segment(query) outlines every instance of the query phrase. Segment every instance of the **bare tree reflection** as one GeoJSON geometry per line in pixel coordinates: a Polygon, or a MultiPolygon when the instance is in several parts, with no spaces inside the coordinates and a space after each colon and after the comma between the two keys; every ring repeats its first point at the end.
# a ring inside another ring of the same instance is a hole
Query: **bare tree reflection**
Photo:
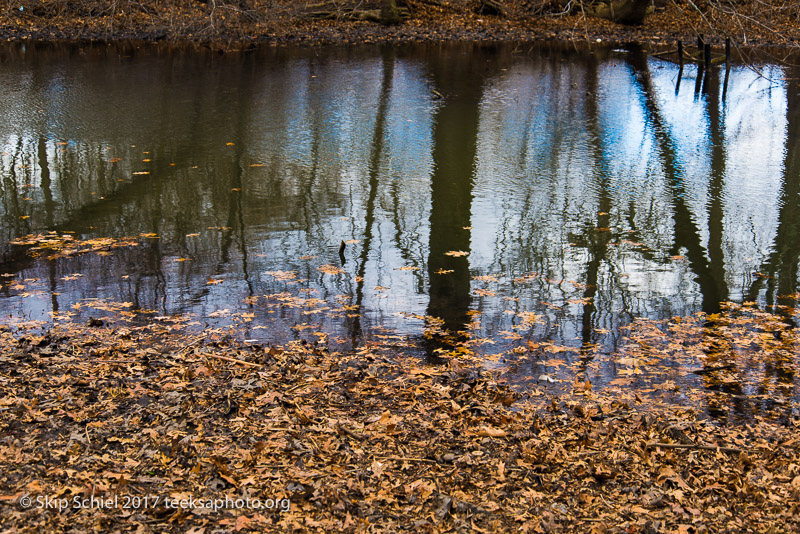
{"type": "Polygon", "coordinates": [[[641,89],[642,104],[650,123],[670,189],[673,209],[674,235],[673,254],[678,254],[681,249],[685,249],[689,264],[695,275],[702,297],[702,309],[707,313],[717,313],[720,309],[720,303],[727,298],[728,292],[724,276],[720,279],[715,278],[715,272],[719,272],[719,267],[710,265],[695,218],[686,202],[687,196],[682,168],[676,153],[676,144],[671,138],[667,123],[662,117],[658,106],[646,56],[638,47],[634,47],[628,55],[628,62],[633,72],[635,81],[641,89]]]}
{"type": "MultiPolygon", "coordinates": [[[[471,214],[479,121],[479,107],[483,92],[483,79],[497,65],[482,54],[472,55],[465,50],[460,54],[446,56],[434,53],[427,58],[427,68],[437,95],[441,95],[440,106],[436,113],[433,136],[433,153],[434,167],[431,179],[431,205],[428,259],[429,301],[427,315],[443,320],[443,329],[450,335],[465,329],[471,302],[471,283],[469,262],[471,214]]],[[[442,345],[442,339],[435,339],[427,348],[430,356],[442,345]]]]}

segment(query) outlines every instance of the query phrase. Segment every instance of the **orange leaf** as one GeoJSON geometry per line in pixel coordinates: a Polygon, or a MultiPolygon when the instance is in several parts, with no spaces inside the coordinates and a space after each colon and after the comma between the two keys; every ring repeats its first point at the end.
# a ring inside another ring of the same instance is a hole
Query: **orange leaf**
{"type": "Polygon", "coordinates": [[[483,426],[478,432],[478,436],[487,437],[503,437],[508,435],[506,431],[501,429],[487,426],[483,426]]]}

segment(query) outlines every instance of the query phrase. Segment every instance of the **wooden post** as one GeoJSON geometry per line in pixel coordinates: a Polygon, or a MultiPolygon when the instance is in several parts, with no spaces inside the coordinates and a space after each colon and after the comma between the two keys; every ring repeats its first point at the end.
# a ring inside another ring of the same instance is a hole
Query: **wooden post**
{"type": "Polygon", "coordinates": [[[675,92],[676,96],[679,94],[679,90],[683,72],[683,65],[684,67],[683,58],[683,47],[682,40],[679,39],[677,42],[677,47],[679,62],[679,67],[678,78],[676,83],[675,92]]]}
{"type": "Polygon", "coordinates": [[[709,70],[711,65],[711,45],[707,43],[706,43],[703,50],[704,52],[704,61],[706,70],[709,70]]]}
{"type": "Polygon", "coordinates": [[[724,102],[726,96],[729,78],[730,70],[730,48],[731,42],[728,36],[725,43],[725,54],[726,58],[725,61],[726,67],[724,80],[723,84],[723,88],[722,97],[724,102]]]}
{"type": "Polygon", "coordinates": [[[730,52],[731,42],[730,37],[727,37],[725,41],[725,55],[726,69],[730,69],[730,52]]]}

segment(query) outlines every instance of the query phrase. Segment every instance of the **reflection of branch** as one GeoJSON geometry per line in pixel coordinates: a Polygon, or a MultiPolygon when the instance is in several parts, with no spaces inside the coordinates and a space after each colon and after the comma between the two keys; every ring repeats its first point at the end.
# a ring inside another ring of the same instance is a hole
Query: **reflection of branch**
{"type": "MultiPolygon", "coordinates": [[[[610,215],[612,204],[612,199],[609,193],[608,175],[603,171],[607,166],[607,159],[601,131],[598,107],[598,74],[597,63],[594,59],[587,70],[587,82],[586,101],[587,129],[590,136],[590,152],[594,160],[594,178],[599,191],[597,228],[606,228],[610,226],[610,215]]],[[[592,321],[594,313],[598,310],[595,304],[600,267],[607,259],[608,243],[611,239],[611,232],[598,232],[590,229],[589,235],[595,235],[596,239],[590,239],[588,248],[591,258],[586,267],[586,288],[583,294],[584,300],[582,318],[582,339],[584,346],[591,342],[591,334],[593,327],[592,321]]]]}
{"type": "MultiPolygon", "coordinates": [[[[366,267],[372,246],[373,232],[373,226],[375,222],[375,207],[380,181],[380,163],[385,150],[385,137],[387,117],[389,107],[394,76],[395,54],[387,52],[382,57],[382,76],[375,116],[375,120],[368,164],[368,193],[365,209],[363,243],[361,250],[360,264],[357,270],[356,304],[360,311],[363,302],[364,290],[364,282],[366,275],[366,267]]],[[[361,314],[359,310],[351,336],[353,340],[362,334],[361,327],[361,314]]]]}

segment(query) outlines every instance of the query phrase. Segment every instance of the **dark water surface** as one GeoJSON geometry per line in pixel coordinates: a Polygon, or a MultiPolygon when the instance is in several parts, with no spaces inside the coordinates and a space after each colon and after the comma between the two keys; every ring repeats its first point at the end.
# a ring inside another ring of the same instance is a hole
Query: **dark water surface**
{"type": "Polygon", "coordinates": [[[4,322],[49,320],[53,312],[103,315],[86,304],[100,299],[163,316],[186,313],[212,325],[235,321],[241,338],[279,341],[314,336],[347,346],[385,335],[422,340],[426,316],[442,318],[441,328],[454,331],[468,323],[484,354],[502,354],[523,338],[574,347],[593,344],[611,352],[619,342],[621,327],[640,317],[657,319],[719,310],[720,301],[796,305],[800,251],[800,101],[797,67],[732,68],[726,88],[724,66],[700,76],[695,65],[678,66],[631,49],[579,52],[568,46],[479,45],[279,49],[225,55],[154,47],[4,45],[0,50],[0,274],[0,312],[4,322]],[[79,239],[135,237],[139,245],[51,260],[33,257],[14,239],[53,230],[79,239]],[[342,265],[338,247],[346,240],[342,265]]]}

